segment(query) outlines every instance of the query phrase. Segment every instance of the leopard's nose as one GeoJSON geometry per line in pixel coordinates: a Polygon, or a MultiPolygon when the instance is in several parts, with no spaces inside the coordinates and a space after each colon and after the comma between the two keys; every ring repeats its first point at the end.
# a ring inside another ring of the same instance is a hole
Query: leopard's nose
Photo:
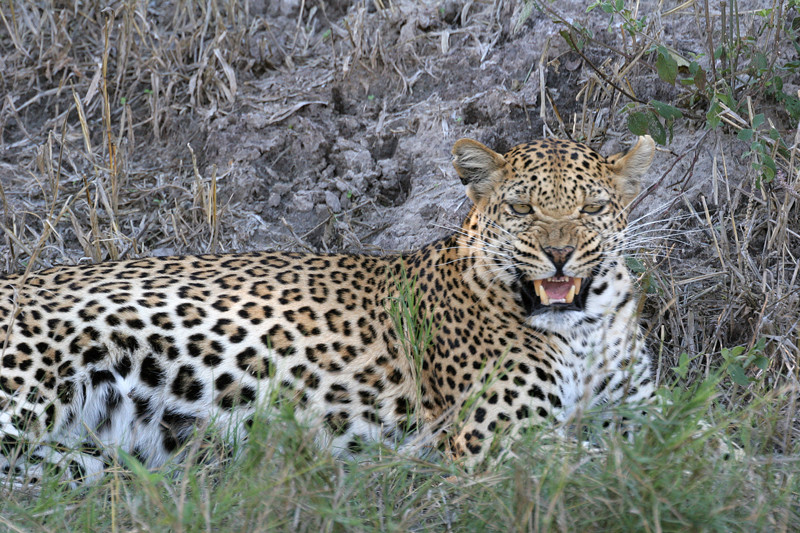
{"type": "Polygon", "coordinates": [[[573,246],[567,246],[565,247],[543,247],[544,252],[552,262],[557,269],[557,276],[562,274],[562,269],[573,253],[575,249],[573,246]]]}

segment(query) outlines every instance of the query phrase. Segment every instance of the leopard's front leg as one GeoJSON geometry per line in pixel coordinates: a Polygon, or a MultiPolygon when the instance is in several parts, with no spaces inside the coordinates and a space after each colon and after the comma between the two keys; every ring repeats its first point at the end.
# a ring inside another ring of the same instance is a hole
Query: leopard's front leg
{"type": "Polygon", "coordinates": [[[499,460],[512,456],[511,447],[523,429],[553,420],[554,413],[560,409],[561,403],[558,389],[553,382],[542,380],[525,365],[518,365],[494,379],[488,386],[467,396],[462,402],[454,425],[455,431],[449,442],[451,454],[458,459],[463,459],[466,467],[472,469],[479,465],[490,455],[499,460]]]}

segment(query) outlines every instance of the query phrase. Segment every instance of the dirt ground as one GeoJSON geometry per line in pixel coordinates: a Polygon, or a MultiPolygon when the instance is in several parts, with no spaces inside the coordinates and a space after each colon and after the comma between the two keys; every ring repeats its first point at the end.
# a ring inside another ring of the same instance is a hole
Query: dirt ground
{"type": "MultiPolygon", "coordinates": [[[[13,2],[2,9],[4,26],[0,27],[0,83],[4,96],[0,119],[0,182],[3,194],[1,254],[6,272],[54,264],[140,256],[267,249],[376,252],[413,248],[454,230],[469,206],[449,159],[455,140],[470,136],[501,152],[520,142],[547,136],[581,139],[608,156],[636,140],[626,126],[631,94],[641,101],[679,102],[686,90],[661,81],[644,35],[688,58],[707,51],[702,3],[636,2],[633,6],[650,24],[638,41],[620,29],[619,19],[579,2],[534,3],[507,1],[309,1],[149,2],[130,0],[102,5],[98,2],[13,2]],[[561,20],[589,29],[596,38],[578,54],[559,33],[567,27],[561,20]],[[624,87],[608,83],[616,75],[624,87]]],[[[795,370],[798,297],[793,281],[800,244],[795,206],[788,187],[756,188],[747,144],[736,139],[737,128],[706,129],[702,102],[692,117],[677,121],[671,143],[660,149],[644,186],[653,188],[634,213],[642,243],[631,264],[644,269],[648,286],[645,312],[662,376],[680,352],[711,354],[734,344],[752,345],[761,336],[769,341],[775,375],[791,376],[795,370]]],[[[768,104],[758,110],[791,138],[795,126],[768,104]]],[[[741,1],[742,27],[747,30],[753,6],[741,1]]],[[[710,359],[699,358],[696,372],[707,370],[710,359]]]]}

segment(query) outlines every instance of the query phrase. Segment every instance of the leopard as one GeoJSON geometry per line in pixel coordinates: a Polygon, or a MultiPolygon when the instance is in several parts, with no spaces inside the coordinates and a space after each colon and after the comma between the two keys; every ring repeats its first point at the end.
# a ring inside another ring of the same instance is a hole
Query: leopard
{"type": "Polygon", "coordinates": [[[656,152],[650,136],[641,136],[631,149],[606,157],[581,142],[548,138],[520,144],[501,154],[472,139],[459,139],[452,148],[452,163],[471,204],[462,225],[447,236],[413,251],[384,255],[271,251],[142,258],[63,266],[5,276],[0,282],[0,469],[6,478],[36,483],[48,467],[77,484],[101,478],[122,450],[150,470],[181,458],[197,429],[212,424],[234,438],[246,439],[255,415],[285,405],[316,433],[316,440],[335,454],[355,454],[371,441],[399,448],[410,442],[424,442],[414,453],[437,452],[474,469],[530,427],[566,419],[593,406],[643,403],[654,397],[654,381],[650,357],[637,316],[637,291],[624,257],[628,212],[656,152]],[[403,299],[403,291],[413,291],[419,303],[415,321],[427,320],[433,326],[418,358],[408,356],[403,336],[409,325],[400,325],[391,305],[403,299]]]}

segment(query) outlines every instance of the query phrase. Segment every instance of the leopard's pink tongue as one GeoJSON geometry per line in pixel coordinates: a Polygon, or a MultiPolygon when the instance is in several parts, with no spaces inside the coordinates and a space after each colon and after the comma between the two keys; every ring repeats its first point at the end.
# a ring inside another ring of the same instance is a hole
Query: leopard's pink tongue
{"type": "Polygon", "coordinates": [[[565,299],[570,290],[574,285],[571,279],[568,281],[555,281],[543,280],[542,285],[550,300],[558,300],[565,299]]]}
{"type": "Polygon", "coordinates": [[[574,296],[580,293],[582,282],[582,278],[564,277],[534,280],[534,288],[536,293],[540,300],[541,304],[546,306],[555,303],[563,303],[570,304],[573,302],[574,296]]]}

